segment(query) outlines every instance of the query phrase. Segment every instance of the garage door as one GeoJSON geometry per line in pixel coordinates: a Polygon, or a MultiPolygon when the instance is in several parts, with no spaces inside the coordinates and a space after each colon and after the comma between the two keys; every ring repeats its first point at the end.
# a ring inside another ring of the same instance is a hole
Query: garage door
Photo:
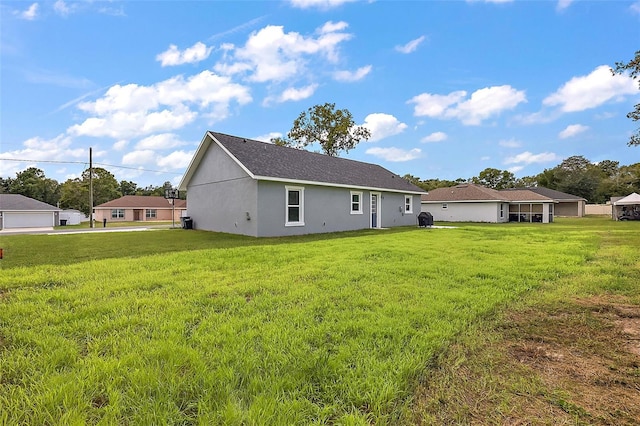
{"type": "Polygon", "coordinates": [[[27,228],[50,227],[54,226],[53,221],[54,214],[51,212],[4,212],[3,217],[4,221],[3,225],[5,229],[16,228],[27,228]]]}

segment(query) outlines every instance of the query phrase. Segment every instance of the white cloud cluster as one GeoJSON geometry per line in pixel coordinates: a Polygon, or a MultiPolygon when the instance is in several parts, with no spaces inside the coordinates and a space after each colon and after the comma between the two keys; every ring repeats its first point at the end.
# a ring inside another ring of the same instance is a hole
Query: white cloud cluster
{"type": "Polygon", "coordinates": [[[446,95],[441,95],[425,93],[416,96],[409,100],[408,103],[415,103],[414,116],[427,116],[432,118],[447,119],[453,118],[458,119],[465,125],[478,125],[488,118],[499,115],[502,111],[514,109],[519,103],[526,102],[525,92],[517,90],[508,85],[483,88],[474,92],[469,99],[465,99],[467,95],[467,91],[456,91],[446,95]]]}
{"type": "Polygon", "coordinates": [[[333,76],[336,81],[347,82],[353,82],[358,81],[362,79],[369,74],[372,68],[371,64],[366,66],[361,67],[354,71],[343,70],[334,72],[333,76]]]}
{"type": "Polygon", "coordinates": [[[574,0],[558,0],[556,8],[556,10],[561,11],[566,9],[572,4],[574,0]]]}
{"type": "Polygon", "coordinates": [[[214,69],[224,75],[247,74],[248,81],[257,82],[282,82],[304,74],[307,69],[307,63],[314,55],[318,55],[327,61],[334,63],[339,59],[338,50],[341,43],[350,39],[352,35],[343,31],[349,25],[345,22],[330,22],[326,23],[316,31],[316,36],[305,36],[295,32],[285,33],[282,26],[271,25],[251,34],[244,46],[238,48],[228,43],[222,46],[225,56],[221,62],[215,65],[214,69]]]}
{"type": "Polygon", "coordinates": [[[37,18],[38,14],[39,7],[38,3],[32,3],[26,10],[22,11],[18,11],[14,12],[16,15],[22,19],[29,20],[34,20],[37,18]]]}
{"type": "Polygon", "coordinates": [[[446,140],[448,137],[446,133],[442,132],[435,132],[421,139],[422,144],[423,143],[429,143],[440,142],[446,140]]]}
{"type": "Polygon", "coordinates": [[[601,65],[589,74],[585,76],[575,77],[566,83],[554,93],[545,98],[542,103],[546,106],[559,106],[562,112],[575,112],[595,108],[609,101],[622,101],[626,95],[633,95],[637,93],[637,88],[633,79],[626,75],[612,75],[609,66],[601,65]]]}
{"type": "Polygon", "coordinates": [[[369,142],[374,142],[403,132],[408,126],[404,123],[400,122],[397,118],[392,115],[383,113],[374,113],[367,116],[362,126],[367,128],[370,131],[371,135],[369,142]]]}
{"type": "Polygon", "coordinates": [[[172,152],[166,155],[161,154],[153,150],[148,149],[146,150],[136,150],[126,154],[122,158],[122,165],[140,166],[145,165],[156,166],[166,170],[167,169],[183,169],[187,167],[193,157],[194,153],[193,151],[187,152],[181,150],[172,152]]]}
{"type": "Polygon", "coordinates": [[[168,50],[156,56],[156,60],[161,62],[161,67],[180,65],[187,63],[193,64],[208,58],[214,47],[207,47],[203,42],[198,42],[181,52],[176,45],[170,45],[168,50]]]}
{"type": "Polygon", "coordinates": [[[563,131],[561,131],[558,135],[560,139],[566,139],[575,136],[588,130],[590,126],[587,126],[579,124],[575,124],[567,126],[563,131]]]}
{"type": "Polygon", "coordinates": [[[125,139],[178,129],[192,122],[200,115],[206,115],[211,122],[223,120],[228,116],[230,103],[246,104],[252,100],[247,87],[231,82],[230,78],[217,75],[209,71],[205,71],[185,79],[182,75],[148,86],[133,84],[112,86],[103,97],[91,102],[82,102],[78,106],[82,111],[94,115],[83,122],[70,127],[67,133],[77,136],[110,137],[116,139],[125,139]]]}
{"type": "Polygon", "coordinates": [[[390,162],[404,162],[420,158],[421,154],[421,149],[417,148],[412,149],[408,150],[392,147],[386,148],[374,147],[366,150],[366,153],[390,162]]]}
{"type": "Polygon", "coordinates": [[[538,154],[534,154],[528,151],[524,152],[511,157],[507,157],[504,161],[505,164],[523,164],[527,165],[535,163],[543,163],[555,161],[559,161],[559,157],[554,153],[546,152],[538,154]]]}
{"type": "Polygon", "coordinates": [[[425,39],[425,36],[421,36],[418,38],[410,41],[404,45],[399,45],[395,47],[395,50],[401,53],[408,54],[414,52],[418,47],[425,39]]]}
{"type": "Polygon", "coordinates": [[[507,148],[518,148],[522,146],[521,142],[514,139],[510,139],[506,140],[502,140],[498,142],[499,146],[501,146],[507,148]]]}
{"type": "Polygon", "coordinates": [[[291,5],[294,7],[303,9],[312,8],[317,8],[325,10],[332,8],[337,7],[345,3],[352,2],[356,0],[290,0],[291,5]]]}

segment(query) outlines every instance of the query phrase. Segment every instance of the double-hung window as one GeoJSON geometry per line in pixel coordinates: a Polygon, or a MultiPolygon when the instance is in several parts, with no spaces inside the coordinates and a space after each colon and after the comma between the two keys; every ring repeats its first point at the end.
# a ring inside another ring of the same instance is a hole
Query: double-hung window
{"type": "Polygon", "coordinates": [[[361,214],[363,213],[362,208],[362,192],[358,192],[352,191],[350,193],[351,200],[350,205],[350,213],[353,214],[361,214]]]}
{"type": "Polygon", "coordinates": [[[112,209],[111,212],[111,218],[113,219],[124,218],[124,209],[112,209]]]}
{"type": "Polygon", "coordinates": [[[405,213],[412,213],[413,197],[410,195],[405,195],[405,213]]]}
{"type": "Polygon", "coordinates": [[[286,191],[285,222],[285,226],[304,226],[304,187],[285,186],[286,191]]]}
{"type": "Polygon", "coordinates": [[[146,218],[149,219],[155,219],[157,216],[157,210],[155,209],[146,209],[146,218]]]}

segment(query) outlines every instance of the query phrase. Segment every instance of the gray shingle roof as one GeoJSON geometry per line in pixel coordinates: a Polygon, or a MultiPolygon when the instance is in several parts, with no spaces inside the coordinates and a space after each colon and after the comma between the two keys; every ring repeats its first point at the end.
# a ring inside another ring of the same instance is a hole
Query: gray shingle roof
{"type": "Polygon", "coordinates": [[[0,194],[0,211],[61,211],[61,209],[43,202],[18,194],[0,194]]]}
{"type": "MultiPolygon", "coordinates": [[[[306,182],[316,182],[324,184],[354,187],[375,188],[401,192],[424,193],[425,191],[386,169],[378,165],[367,163],[296,149],[210,131],[209,134],[246,168],[256,179],[288,180],[306,182]]],[[[190,169],[198,166],[192,162],[190,169]]],[[[189,180],[189,170],[185,176],[189,180]]]]}
{"type": "Polygon", "coordinates": [[[506,197],[498,191],[479,185],[469,183],[465,183],[450,187],[439,188],[429,191],[429,193],[421,197],[422,201],[429,202],[456,201],[507,201],[506,197]]]}
{"type": "MultiPolygon", "coordinates": [[[[524,189],[549,198],[553,199],[557,201],[577,201],[582,200],[587,201],[584,198],[570,194],[555,190],[543,187],[528,187],[524,188],[520,188],[520,190],[524,189]]],[[[518,189],[505,189],[504,191],[512,191],[518,189]]]]}

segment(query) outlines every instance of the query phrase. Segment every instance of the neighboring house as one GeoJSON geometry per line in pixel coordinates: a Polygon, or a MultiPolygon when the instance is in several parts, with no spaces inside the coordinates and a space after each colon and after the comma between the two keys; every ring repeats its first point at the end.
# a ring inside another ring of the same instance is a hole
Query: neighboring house
{"type": "Polygon", "coordinates": [[[179,186],[179,190],[187,190],[189,214],[195,229],[241,234],[258,237],[294,235],[413,225],[417,225],[417,216],[420,212],[420,197],[425,191],[380,166],[208,131],[199,146],[179,186]]]}
{"type": "MultiPolygon", "coordinates": [[[[585,214],[586,199],[581,197],[555,190],[542,187],[528,187],[523,189],[531,191],[554,200],[554,215],[557,217],[583,217],[585,214]]],[[[506,189],[505,191],[514,191],[514,189],[506,189]]]]}
{"type": "Polygon", "coordinates": [[[106,218],[107,222],[138,221],[152,221],[171,220],[180,221],[181,214],[186,208],[186,200],[175,199],[175,208],[172,204],[172,200],[159,196],[149,196],[127,195],[94,207],[94,219],[98,222],[103,222],[106,218]]]}
{"type": "Polygon", "coordinates": [[[471,183],[463,183],[456,186],[436,189],[421,197],[421,210],[432,214],[435,221],[458,222],[479,222],[500,223],[512,221],[525,222],[537,222],[548,223],[553,221],[554,207],[555,200],[528,190],[499,191],[471,183]]]}
{"type": "Polygon", "coordinates": [[[640,220],[640,195],[635,192],[625,197],[612,197],[611,199],[613,206],[613,219],[618,220],[640,220]]]}
{"type": "Polygon", "coordinates": [[[0,194],[0,229],[37,228],[47,228],[59,225],[59,213],[61,209],[37,200],[18,194],[0,194]]]}

